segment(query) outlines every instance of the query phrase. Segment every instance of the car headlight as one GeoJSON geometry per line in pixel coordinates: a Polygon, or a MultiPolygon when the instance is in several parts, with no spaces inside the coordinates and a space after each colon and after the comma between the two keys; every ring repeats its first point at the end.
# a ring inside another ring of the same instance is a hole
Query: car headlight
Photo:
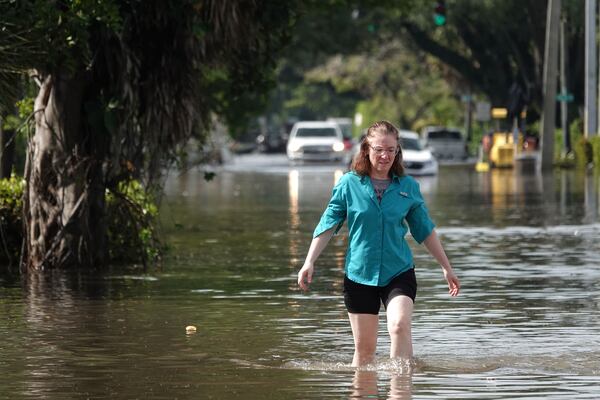
{"type": "Polygon", "coordinates": [[[300,150],[301,149],[301,145],[298,143],[293,143],[291,144],[290,145],[290,149],[292,152],[296,152],[300,150]]]}
{"type": "Polygon", "coordinates": [[[335,142],[332,147],[335,152],[340,152],[344,150],[345,148],[344,143],[342,142],[335,142]]]}

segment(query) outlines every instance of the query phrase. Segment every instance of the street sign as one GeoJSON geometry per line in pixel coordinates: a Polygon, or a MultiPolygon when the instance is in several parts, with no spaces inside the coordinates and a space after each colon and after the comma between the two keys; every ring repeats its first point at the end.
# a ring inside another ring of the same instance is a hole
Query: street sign
{"type": "Polygon", "coordinates": [[[495,119],[501,119],[506,118],[508,114],[508,110],[505,108],[492,108],[492,117],[495,119]]]}
{"type": "Polygon", "coordinates": [[[486,122],[490,120],[491,116],[491,104],[488,102],[477,102],[475,108],[475,120],[482,122],[486,122]]]}
{"type": "Polygon", "coordinates": [[[574,99],[574,97],[572,93],[558,93],[556,97],[556,100],[560,102],[572,102],[574,99]]]}

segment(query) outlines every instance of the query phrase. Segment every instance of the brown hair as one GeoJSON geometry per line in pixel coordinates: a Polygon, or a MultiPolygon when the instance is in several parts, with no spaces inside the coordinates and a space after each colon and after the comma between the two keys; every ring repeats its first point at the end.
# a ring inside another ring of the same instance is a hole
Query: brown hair
{"type": "Polygon", "coordinates": [[[394,125],[387,121],[384,120],[376,122],[369,127],[365,136],[360,143],[360,151],[355,155],[350,169],[362,176],[369,175],[372,167],[369,158],[369,148],[370,144],[369,140],[373,138],[378,133],[386,135],[394,135],[398,141],[399,152],[395,157],[389,172],[391,178],[393,173],[401,177],[404,173],[404,169],[402,165],[402,151],[399,138],[399,131],[394,125]]]}

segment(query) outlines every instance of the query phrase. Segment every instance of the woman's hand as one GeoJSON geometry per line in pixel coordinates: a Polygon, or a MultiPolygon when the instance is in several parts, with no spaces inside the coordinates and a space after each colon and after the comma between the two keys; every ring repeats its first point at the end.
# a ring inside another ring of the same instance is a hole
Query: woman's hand
{"type": "Polygon", "coordinates": [[[460,284],[459,280],[455,274],[454,273],[452,269],[443,269],[444,276],[448,284],[449,292],[450,296],[456,296],[459,294],[460,288],[460,284]]]}
{"type": "Polygon", "coordinates": [[[427,249],[441,266],[443,270],[444,276],[448,284],[449,292],[451,296],[458,296],[460,289],[460,282],[456,275],[455,275],[435,230],[432,230],[431,234],[423,242],[427,249]]]}
{"type": "Polygon", "coordinates": [[[302,290],[307,291],[311,282],[312,282],[312,278],[314,270],[314,264],[306,262],[303,266],[298,273],[298,284],[302,290]]]}
{"type": "Polygon", "coordinates": [[[313,238],[304,264],[298,273],[298,284],[302,290],[307,291],[312,280],[314,269],[314,263],[317,259],[333,235],[335,228],[334,226],[317,237],[313,238]]]}

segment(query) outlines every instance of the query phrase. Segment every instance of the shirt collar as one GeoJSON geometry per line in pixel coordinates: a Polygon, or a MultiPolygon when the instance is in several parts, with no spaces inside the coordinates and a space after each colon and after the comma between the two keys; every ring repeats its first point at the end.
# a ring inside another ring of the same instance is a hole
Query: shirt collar
{"type": "MultiPolygon", "coordinates": [[[[392,175],[392,182],[394,182],[399,183],[399,182],[402,177],[394,173],[392,175]]],[[[361,176],[359,175],[361,183],[365,183],[368,176],[368,175],[361,176]]],[[[370,181],[370,178],[369,179],[370,181]]]]}
{"type": "Polygon", "coordinates": [[[401,178],[402,177],[396,174],[394,172],[392,176],[392,181],[395,181],[397,184],[400,180],[401,178]]]}

